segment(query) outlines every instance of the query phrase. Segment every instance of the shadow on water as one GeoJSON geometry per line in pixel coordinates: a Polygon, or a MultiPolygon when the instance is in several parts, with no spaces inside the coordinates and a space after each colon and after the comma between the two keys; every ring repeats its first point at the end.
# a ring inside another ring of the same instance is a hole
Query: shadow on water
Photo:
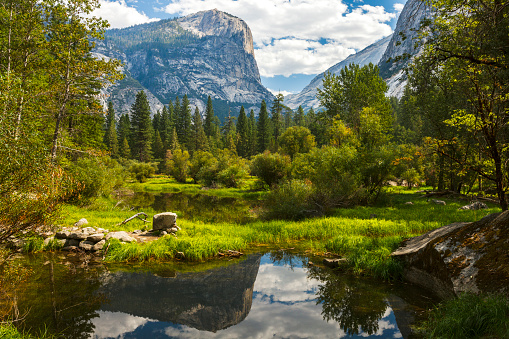
{"type": "Polygon", "coordinates": [[[199,267],[193,267],[194,273],[175,270],[171,263],[160,264],[151,272],[150,265],[142,269],[126,266],[120,269],[97,265],[81,268],[61,255],[29,257],[23,260],[34,270],[33,279],[19,288],[19,307],[28,312],[25,322],[26,328],[34,329],[46,327],[51,333],[60,333],[63,338],[286,338],[335,338],[340,337],[407,338],[412,336],[410,328],[416,312],[430,306],[430,301],[419,291],[408,286],[383,284],[379,282],[342,275],[328,269],[308,265],[308,258],[279,251],[264,255],[255,254],[230,263],[225,261],[223,266],[199,271],[199,267]]]}
{"type": "Polygon", "coordinates": [[[203,194],[165,193],[156,194],[147,192],[137,192],[125,202],[137,209],[141,210],[147,207],[151,207],[157,212],[174,212],[178,213],[180,217],[190,220],[199,220],[205,222],[229,222],[242,223],[248,221],[250,217],[250,210],[255,206],[256,202],[232,197],[220,197],[203,194]]]}

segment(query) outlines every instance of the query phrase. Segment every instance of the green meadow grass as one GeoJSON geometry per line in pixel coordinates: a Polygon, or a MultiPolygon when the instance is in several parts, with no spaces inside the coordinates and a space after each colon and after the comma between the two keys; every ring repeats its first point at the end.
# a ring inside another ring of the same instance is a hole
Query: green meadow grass
{"type": "MultiPolygon", "coordinates": [[[[269,221],[256,220],[244,224],[224,223],[207,223],[179,218],[178,223],[182,229],[178,233],[178,238],[168,235],[149,243],[122,244],[117,242],[111,242],[105,259],[112,262],[166,260],[175,258],[178,252],[182,252],[188,261],[202,261],[215,256],[222,250],[250,251],[259,246],[267,246],[271,248],[294,248],[298,251],[320,255],[338,255],[348,258],[347,268],[357,274],[373,275],[387,280],[398,278],[402,268],[400,263],[390,257],[390,253],[398,247],[402,240],[421,234],[453,222],[478,220],[488,214],[500,211],[498,207],[492,206],[488,210],[474,211],[461,211],[457,208],[467,203],[446,199],[447,206],[435,205],[420,196],[423,194],[397,187],[391,189],[384,197],[383,201],[376,206],[339,209],[331,216],[307,219],[300,221],[273,220],[269,221]],[[412,201],[414,205],[404,205],[408,201],[412,201]]],[[[113,199],[100,198],[90,207],[64,206],[62,213],[61,226],[70,226],[81,218],[87,218],[89,226],[100,227],[113,231],[121,230],[152,229],[151,221],[155,212],[149,208],[143,211],[149,215],[147,225],[136,219],[123,226],[117,225],[135,213],[113,199]]],[[[159,177],[146,182],[145,187],[152,185],[161,186],[180,187],[188,192],[193,184],[176,184],[171,180],[159,177]]],[[[225,194],[243,194],[241,190],[225,190],[225,194]]]]}

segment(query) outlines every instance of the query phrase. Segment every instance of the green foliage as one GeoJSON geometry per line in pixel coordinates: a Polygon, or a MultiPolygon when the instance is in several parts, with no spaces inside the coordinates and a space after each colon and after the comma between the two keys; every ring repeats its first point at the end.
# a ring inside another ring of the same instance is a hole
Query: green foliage
{"type": "Polygon", "coordinates": [[[28,253],[33,253],[42,251],[44,247],[44,240],[39,236],[33,236],[26,239],[25,240],[23,246],[23,252],[28,253]]]}
{"type": "Polygon", "coordinates": [[[217,157],[214,157],[210,152],[196,152],[193,156],[191,163],[191,172],[196,182],[208,187],[240,187],[243,182],[248,176],[248,166],[246,160],[238,156],[233,152],[227,149],[217,151],[217,157]]]}
{"type": "Polygon", "coordinates": [[[189,167],[189,160],[190,156],[188,151],[183,151],[179,148],[167,151],[166,160],[166,164],[168,173],[172,176],[179,182],[185,183],[188,175],[189,167]]]}
{"type": "Polygon", "coordinates": [[[68,166],[67,171],[72,179],[74,188],[67,200],[77,204],[88,204],[94,199],[100,196],[107,196],[111,193],[113,189],[122,185],[124,181],[124,177],[123,168],[114,160],[108,157],[97,158],[87,157],[83,157],[72,163],[68,166]]]}
{"type": "Polygon", "coordinates": [[[266,197],[264,204],[267,212],[265,216],[271,219],[277,219],[296,220],[301,219],[312,214],[312,196],[313,190],[310,182],[295,179],[285,181],[279,184],[272,189],[266,197]]]}
{"type": "Polygon", "coordinates": [[[146,182],[147,179],[151,177],[155,174],[157,164],[153,163],[144,163],[133,161],[128,168],[128,170],[131,176],[136,180],[141,183],[146,182]]]}
{"type": "Polygon", "coordinates": [[[430,338],[484,338],[488,337],[493,338],[505,338],[509,337],[509,301],[506,296],[500,295],[477,295],[469,293],[463,293],[457,298],[442,303],[435,309],[431,313],[430,319],[425,325],[426,335],[430,338]]]}
{"type": "Polygon", "coordinates": [[[132,142],[131,155],[137,160],[141,162],[147,162],[151,160],[152,156],[152,140],[153,130],[150,115],[150,108],[147,97],[144,91],[140,91],[136,96],[135,102],[131,108],[131,132],[132,142]]]}
{"type": "Polygon", "coordinates": [[[279,139],[279,143],[281,148],[281,152],[288,155],[293,158],[295,154],[300,153],[305,153],[309,152],[312,148],[316,146],[315,137],[313,136],[308,128],[300,126],[294,126],[285,130],[285,132],[281,135],[279,139]]]}
{"type": "Polygon", "coordinates": [[[263,99],[261,105],[260,112],[259,112],[257,124],[257,142],[258,152],[261,153],[269,149],[271,137],[272,135],[271,126],[269,118],[266,103],[263,99]]]}
{"type": "Polygon", "coordinates": [[[277,183],[281,180],[288,176],[291,166],[291,161],[289,157],[278,153],[271,153],[270,151],[266,151],[262,154],[259,154],[252,159],[251,166],[251,173],[256,176],[269,186],[269,187],[277,183]]]}

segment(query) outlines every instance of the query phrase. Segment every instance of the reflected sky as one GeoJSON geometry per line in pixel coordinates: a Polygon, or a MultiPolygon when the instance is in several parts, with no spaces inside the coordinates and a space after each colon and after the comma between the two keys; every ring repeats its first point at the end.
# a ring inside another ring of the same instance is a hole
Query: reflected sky
{"type": "Polygon", "coordinates": [[[325,321],[323,315],[322,304],[317,301],[317,295],[323,282],[309,276],[308,268],[302,266],[302,261],[296,260],[290,264],[284,261],[274,261],[270,255],[264,255],[261,259],[257,277],[254,285],[251,309],[247,317],[238,324],[216,332],[201,331],[188,326],[166,322],[157,321],[120,312],[98,311],[99,317],[91,319],[96,331],[91,338],[366,338],[402,338],[397,326],[395,316],[388,304],[380,319],[375,333],[365,333],[361,327],[356,331],[357,335],[350,335],[344,331],[336,321],[325,321]]]}

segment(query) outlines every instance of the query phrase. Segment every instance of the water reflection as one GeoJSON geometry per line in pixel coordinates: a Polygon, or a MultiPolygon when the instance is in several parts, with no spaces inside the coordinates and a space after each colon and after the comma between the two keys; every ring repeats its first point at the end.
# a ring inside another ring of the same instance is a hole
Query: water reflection
{"type": "Polygon", "coordinates": [[[307,258],[280,251],[264,255],[253,255],[227,266],[194,273],[175,272],[162,276],[149,273],[126,271],[111,272],[104,268],[82,271],[54,263],[53,274],[47,265],[37,271],[36,279],[25,289],[26,295],[21,304],[30,309],[27,325],[35,328],[44,324],[52,331],[63,331],[63,337],[70,338],[266,338],[358,338],[362,337],[389,338],[409,337],[415,306],[427,306],[425,299],[409,301],[408,295],[419,295],[418,291],[342,275],[316,267],[307,267],[307,258]]]}
{"type": "Polygon", "coordinates": [[[178,212],[181,217],[191,220],[198,220],[206,222],[236,222],[241,223],[247,221],[250,217],[250,211],[256,202],[230,197],[220,197],[203,194],[196,194],[192,195],[181,193],[168,193],[156,194],[145,192],[137,192],[126,201],[129,205],[141,210],[147,207],[151,207],[157,212],[163,212],[167,211],[178,212]]]}

